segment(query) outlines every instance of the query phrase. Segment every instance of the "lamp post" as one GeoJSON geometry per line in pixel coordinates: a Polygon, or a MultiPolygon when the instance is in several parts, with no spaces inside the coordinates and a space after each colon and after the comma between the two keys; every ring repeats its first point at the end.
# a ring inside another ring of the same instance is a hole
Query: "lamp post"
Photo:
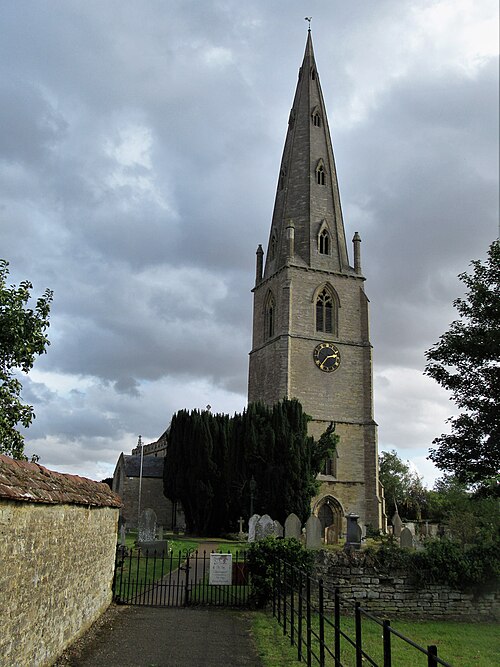
{"type": "Polygon", "coordinates": [[[250,497],[250,517],[253,516],[254,512],[254,499],[255,493],[257,486],[257,484],[252,474],[252,477],[249,483],[250,497]]]}
{"type": "Polygon", "coordinates": [[[138,437],[138,447],[140,447],[140,471],[139,480],[138,503],[138,529],[139,527],[140,516],[141,508],[141,502],[142,484],[143,462],[143,450],[142,437],[140,434],[138,437]]]}

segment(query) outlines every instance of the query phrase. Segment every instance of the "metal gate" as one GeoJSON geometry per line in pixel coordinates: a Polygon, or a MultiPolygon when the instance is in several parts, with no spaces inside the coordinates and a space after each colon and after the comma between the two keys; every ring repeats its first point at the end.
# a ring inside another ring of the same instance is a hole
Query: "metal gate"
{"type": "Polygon", "coordinates": [[[171,552],[160,554],[142,553],[140,549],[128,550],[118,547],[113,584],[113,600],[120,604],[170,607],[194,605],[207,605],[240,607],[248,604],[249,590],[248,573],[245,552],[232,554],[232,572],[231,583],[226,585],[213,585],[209,583],[210,561],[210,553],[204,551],[191,553],[180,551],[175,554],[171,552]]]}

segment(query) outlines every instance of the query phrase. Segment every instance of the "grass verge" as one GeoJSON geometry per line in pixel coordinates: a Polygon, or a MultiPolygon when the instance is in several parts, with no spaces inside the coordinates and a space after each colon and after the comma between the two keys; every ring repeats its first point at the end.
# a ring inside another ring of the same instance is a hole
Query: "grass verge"
{"type": "MultiPolygon", "coordinates": [[[[438,645],[438,655],[455,667],[497,667],[500,650],[500,640],[499,625],[494,623],[467,623],[447,621],[394,621],[394,628],[424,647],[431,644],[438,645]]],[[[253,617],[252,629],[258,651],[265,667],[290,667],[297,664],[297,646],[291,646],[289,637],[283,636],[283,630],[269,612],[259,611],[253,617]]],[[[418,667],[427,665],[427,657],[415,649],[411,649],[399,639],[392,637],[392,667],[418,667]]],[[[383,664],[381,630],[379,626],[372,623],[363,626],[363,646],[379,666],[383,664]]],[[[342,645],[342,664],[348,666],[355,665],[355,652],[344,643],[342,645]]],[[[342,629],[350,636],[354,637],[354,620],[349,617],[342,617],[342,629]]],[[[334,659],[328,656],[325,664],[329,667],[334,665],[334,659]]]]}

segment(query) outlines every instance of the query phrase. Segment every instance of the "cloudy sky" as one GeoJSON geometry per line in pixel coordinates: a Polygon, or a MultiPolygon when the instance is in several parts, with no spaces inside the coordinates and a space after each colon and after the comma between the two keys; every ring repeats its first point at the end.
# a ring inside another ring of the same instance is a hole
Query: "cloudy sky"
{"type": "Polygon", "coordinates": [[[24,384],[24,399],[34,405],[37,417],[27,434],[27,453],[37,452],[44,466],[101,480],[112,473],[118,454],[135,446],[139,433],[149,443],[163,433],[176,409],[212,406],[213,411],[235,412],[245,406],[256,244],[267,242],[282,147],[307,32],[306,16],[311,16],[315,53],[330,121],[348,238],[360,232],[374,348],[375,405],[380,451],[396,448],[402,457],[412,461],[430,484],[436,475],[426,457],[433,438],[443,432],[454,405],[433,381],[424,377],[425,353],[456,316],[451,302],[462,292],[457,276],[474,258],[483,258],[498,229],[498,12],[496,0],[274,0],[86,0],[17,1],[0,3],[0,256],[10,261],[11,283],[30,278],[38,295],[47,287],[54,290],[48,355],[39,358],[24,384]]]}

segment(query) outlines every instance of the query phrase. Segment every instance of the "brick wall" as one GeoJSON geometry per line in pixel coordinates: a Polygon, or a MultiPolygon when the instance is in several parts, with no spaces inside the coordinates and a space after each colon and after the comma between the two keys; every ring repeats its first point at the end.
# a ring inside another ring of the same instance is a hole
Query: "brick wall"
{"type": "Polygon", "coordinates": [[[110,603],[116,545],[119,499],[106,485],[79,477],[56,473],[36,464],[16,461],[0,455],[0,615],[0,665],[15,667],[51,665],[60,653],[95,621],[110,603]]]}
{"type": "MultiPolygon", "coordinates": [[[[370,557],[361,552],[357,552],[351,555],[344,552],[330,552],[323,550],[316,553],[315,577],[323,579],[324,586],[332,590],[338,586],[342,598],[351,602],[355,600],[360,602],[362,607],[381,617],[390,619],[399,617],[444,620],[493,621],[500,618],[500,591],[493,590],[479,594],[467,593],[453,589],[448,586],[435,584],[417,585],[412,582],[410,573],[402,571],[387,572],[378,567],[370,557]]],[[[326,606],[333,608],[333,597],[325,593],[326,606]]],[[[344,610],[352,611],[352,604],[343,603],[344,610]]]]}

